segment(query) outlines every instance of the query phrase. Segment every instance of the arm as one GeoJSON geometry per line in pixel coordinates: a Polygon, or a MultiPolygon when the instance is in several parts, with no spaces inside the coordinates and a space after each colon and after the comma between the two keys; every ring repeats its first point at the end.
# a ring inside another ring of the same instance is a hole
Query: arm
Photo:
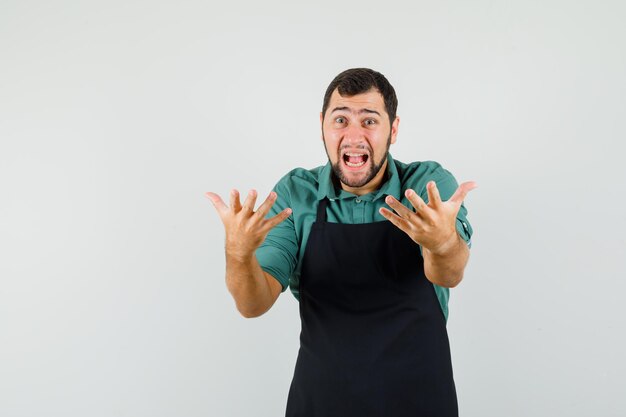
{"type": "Polygon", "coordinates": [[[260,316],[269,310],[276,301],[281,292],[282,288],[279,282],[269,274],[262,270],[255,256],[254,255],[243,259],[239,259],[235,256],[229,255],[227,251],[226,256],[226,284],[228,289],[235,301],[237,309],[241,313],[243,317],[251,318],[260,316]]]}
{"type": "Polygon", "coordinates": [[[448,245],[444,247],[442,253],[436,253],[426,248],[422,248],[422,253],[424,260],[424,271],[427,278],[433,283],[443,287],[452,288],[459,284],[463,277],[465,267],[469,258],[469,249],[465,241],[455,232],[453,237],[448,245]]]}
{"type": "Polygon", "coordinates": [[[282,289],[280,283],[270,275],[262,270],[255,256],[255,251],[263,241],[271,229],[286,219],[291,214],[291,208],[286,208],[271,218],[265,218],[277,196],[273,191],[255,213],[254,209],[256,198],[256,191],[252,189],[243,205],[239,202],[239,193],[234,189],[231,193],[231,204],[229,208],[216,193],[205,193],[212,201],[225,226],[226,282],[227,287],[234,299],[239,312],[246,318],[261,316],[273,305],[280,293],[277,289],[282,289]]]}
{"type": "Polygon", "coordinates": [[[429,199],[428,205],[415,191],[409,189],[404,193],[414,207],[414,211],[409,209],[391,196],[387,196],[386,201],[397,213],[397,215],[385,208],[380,209],[381,214],[406,233],[420,246],[424,260],[424,271],[427,278],[433,283],[443,287],[454,287],[462,280],[463,272],[469,257],[469,248],[457,232],[455,226],[457,215],[464,199],[468,192],[476,187],[476,183],[472,181],[461,184],[447,202],[442,201],[436,185],[434,181],[429,181],[427,188],[429,199]]]}

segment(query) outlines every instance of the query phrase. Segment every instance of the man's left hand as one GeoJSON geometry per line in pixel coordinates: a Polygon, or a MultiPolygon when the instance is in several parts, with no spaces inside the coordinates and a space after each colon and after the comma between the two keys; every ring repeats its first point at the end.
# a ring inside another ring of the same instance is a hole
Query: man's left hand
{"type": "Polygon", "coordinates": [[[455,224],[457,215],[462,203],[469,191],[477,187],[476,183],[471,181],[460,184],[456,191],[447,201],[443,202],[434,181],[430,181],[427,185],[427,192],[429,201],[427,205],[413,189],[406,189],[405,195],[412,205],[414,210],[409,209],[392,196],[387,196],[385,201],[396,213],[384,208],[380,208],[381,215],[390,221],[397,227],[406,233],[417,243],[436,255],[443,255],[454,245],[457,240],[455,224]]]}

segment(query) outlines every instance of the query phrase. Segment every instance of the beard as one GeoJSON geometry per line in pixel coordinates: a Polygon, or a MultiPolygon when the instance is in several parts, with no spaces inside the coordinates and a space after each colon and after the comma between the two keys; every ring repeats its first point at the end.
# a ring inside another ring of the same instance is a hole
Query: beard
{"type": "MultiPolygon", "coordinates": [[[[358,188],[363,186],[370,182],[379,172],[387,159],[391,141],[391,131],[387,141],[385,152],[376,164],[376,156],[372,150],[370,150],[371,160],[370,169],[366,172],[365,176],[360,179],[352,179],[344,173],[343,166],[343,161],[341,155],[341,147],[338,151],[336,164],[331,162],[332,170],[335,176],[344,184],[353,188],[358,188]]],[[[324,146],[330,162],[330,158],[327,147],[324,139],[324,146]]],[[[365,146],[361,148],[365,148],[365,146]]]]}

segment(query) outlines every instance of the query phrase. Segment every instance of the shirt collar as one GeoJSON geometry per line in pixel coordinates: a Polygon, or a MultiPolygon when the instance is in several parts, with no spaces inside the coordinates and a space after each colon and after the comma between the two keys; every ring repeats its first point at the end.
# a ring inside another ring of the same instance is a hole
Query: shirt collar
{"type": "MultiPolygon", "coordinates": [[[[401,185],[395,161],[389,152],[387,155],[387,178],[380,188],[365,196],[370,196],[371,201],[375,201],[388,195],[393,195],[397,200],[401,200],[401,185]]],[[[325,166],[321,170],[319,176],[319,183],[317,199],[320,200],[327,196],[330,201],[356,196],[343,190],[342,190],[338,184],[336,189],[333,179],[335,177],[329,160],[325,166]],[[339,194],[337,189],[339,189],[339,194]]]]}

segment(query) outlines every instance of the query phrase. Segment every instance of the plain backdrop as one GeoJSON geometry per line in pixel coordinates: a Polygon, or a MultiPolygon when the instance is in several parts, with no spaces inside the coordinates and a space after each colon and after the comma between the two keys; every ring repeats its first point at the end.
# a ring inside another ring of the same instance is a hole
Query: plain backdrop
{"type": "Polygon", "coordinates": [[[267,314],[250,320],[239,315],[224,282],[224,227],[204,192],[257,189],[263,199],[282,175],[296,167],[312,168],[327,163],[318,125],[323,93],[334,76],[346,68],[366,66],[384,73],[399,93],[399,135],[391,155],[404,162],[435,159],[460,181],[475,180],[479,186],[464,200],[474,232],[470,261],[462,284],[451,291],[449,332],[461,417],[571,416],[624,416],[626,313],[623,304],[626,239],[624,143],[626,136],[626,7],[624,1],[556,0],[352,2],[72,1],[1,1],[0,15],[0,415],[4,417],[41,416],[83,417],[116,416],[283,416],[299,344],[298,302],[287,290],[267,314]]]}

